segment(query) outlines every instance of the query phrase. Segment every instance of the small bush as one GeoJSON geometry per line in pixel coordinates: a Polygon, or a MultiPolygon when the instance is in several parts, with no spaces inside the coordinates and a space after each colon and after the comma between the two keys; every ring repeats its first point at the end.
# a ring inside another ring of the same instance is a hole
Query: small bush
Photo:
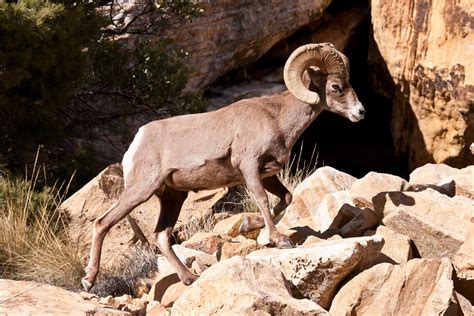
{"type": "Polygon", "coordinates": [[[159,251],[146,244],[145,246],[136,246],[130,249],[129,253],[124,255],[118,263],[110,267],[102,269],[95,286],[93,287],[92,292],[102,297],[110,295],[115,296],[120,296],[126,294],[132,295],[134,297],[140,297],[144,292],[148,292],[151,287],[151,283],[158,272],[157,258],[159,251]]]}

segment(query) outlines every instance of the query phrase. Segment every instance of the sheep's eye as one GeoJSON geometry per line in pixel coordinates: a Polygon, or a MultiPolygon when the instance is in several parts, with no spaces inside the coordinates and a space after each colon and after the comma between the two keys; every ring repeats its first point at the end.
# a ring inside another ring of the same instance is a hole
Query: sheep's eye
{"type": "Polygon", "coordinates": [[[333,84],[332,87],[334,91],[341,92],[342,90],[340,86],[336,84],[333,84]]]}

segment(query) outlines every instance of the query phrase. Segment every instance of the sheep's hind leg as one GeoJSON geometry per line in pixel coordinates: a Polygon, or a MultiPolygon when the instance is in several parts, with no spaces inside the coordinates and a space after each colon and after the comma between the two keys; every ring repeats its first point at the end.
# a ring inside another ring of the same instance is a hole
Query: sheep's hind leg
{"type": "Polygon", "coordinates": [[[248,189],[253,196],[257,203],[262,213],[265,225],[267,227],[269,234],[270,242],[279,248],[292,248],[293,246],[291,242],[288,237],[278,232],[271,216],[268,198],[263,185],[262,180],[258,171],[258,166],[251,163],[241,165],[241,171],[243,175],[245,183],[248,189]]]}
{"type": "Polygon", "coordinates": [[[155,232],[157,235],[157,241],[160,251],[176,270],[179,278],[184,284],[189,285],[193,283],[198,277],[190,272],[179,259],[171,247],[171,237],[174,225],[176,224],[182,206],[187,196],[188,192],[178,191],[177,191],[168,187],[158,196],[161,202],[161,208],[159,217],[155,232]]]}
{"type": "Polygon", "coordinates": [[[119,198],[119,199],[111,208],[95,221],[93,231],[91,251],[90,257],[88,265],[85,269],[86,275],[81,282],[86,291],[89,292],[95,282],[97,274],[99,270],[102,246],[104,238],[110,229],[117,223],[130,213],[135,207],[149,199],[155,190],[157,186],[142,186],[138,185],[136,186],[126,187],[126,188],[119,198]]]}
{"type": "MultiPolygon", "coordinates": [[[[274,212],[271,212],[274,217],[274,220],[276,220],[284,214],[283,212],[286,208],[292,201],[292,196],[286,187],[282,184],[277,175],[272,176],[262,180],[262,183],[265,189],[280,199],[279,203],[271,210],[274,212]]],[[[263,217],[245,217],[240,227],[240,232],[243,233],[251,231],[251,230],[263,228],[265,224],[263,217]]]]}

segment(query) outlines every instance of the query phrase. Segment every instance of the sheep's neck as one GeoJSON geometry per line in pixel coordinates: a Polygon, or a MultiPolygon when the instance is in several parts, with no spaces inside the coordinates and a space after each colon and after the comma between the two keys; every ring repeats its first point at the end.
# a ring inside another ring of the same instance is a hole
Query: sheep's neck
{"type": "Polygon", "coordinates": [[[282,112],[280,124],[280,127],[286,131],[287,138],[285,140],[285,144],[290,150],[295,143],[306,129],[323,110],[322,106],[320,104],[314,105],[310,105],[297,100],[295,97],[288,93],[285,97],[285,101],[282,107],[282,112]]]}

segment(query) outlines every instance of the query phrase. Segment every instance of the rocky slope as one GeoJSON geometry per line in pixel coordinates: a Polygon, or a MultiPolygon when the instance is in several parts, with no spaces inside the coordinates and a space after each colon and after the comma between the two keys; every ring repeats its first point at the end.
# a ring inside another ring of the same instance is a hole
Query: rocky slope
{"type": "Polygon", "coordinates": [[[278,225],[280,230],[291,238],[295,244],[294,249],[275,249],[258,242],[266,230],[241,236],[237,229],[246,216],[261,216],[253,213],[236,214],[218,222],[213,232],[199,233],[182,244],[172,246],[181,261],[200,277],[191,287],[183,285],[166,259],[159,255],[157,259],[159,272],[149,293],[137,299],[129,296],[100,298],[92,294],[81,294],[82,300],[75,294],[59,289],[62,299],[57,305],[47,303],[34,283],[7,281],[0,292],[0,299],[8,298],[7,308],[11,311],[24,312],[36,304],[40,310],[49,312],[94,310],[100,314],[106,307],[137,315],[177,315],[192,313],[211,315],[224,313],[231,314],[371,315],[385,313],[396,315],[473,315],[474,260],[472,235],[474,231],[473,166],[461,169],[431,164],[414,170],[408,182],[390,174],[370,173],[359,180],[330,167],[320,168],[296,188],[293,202],[278,225]],[[25,300],[29,301],[28,305],[21,305],[25,300]]]}

